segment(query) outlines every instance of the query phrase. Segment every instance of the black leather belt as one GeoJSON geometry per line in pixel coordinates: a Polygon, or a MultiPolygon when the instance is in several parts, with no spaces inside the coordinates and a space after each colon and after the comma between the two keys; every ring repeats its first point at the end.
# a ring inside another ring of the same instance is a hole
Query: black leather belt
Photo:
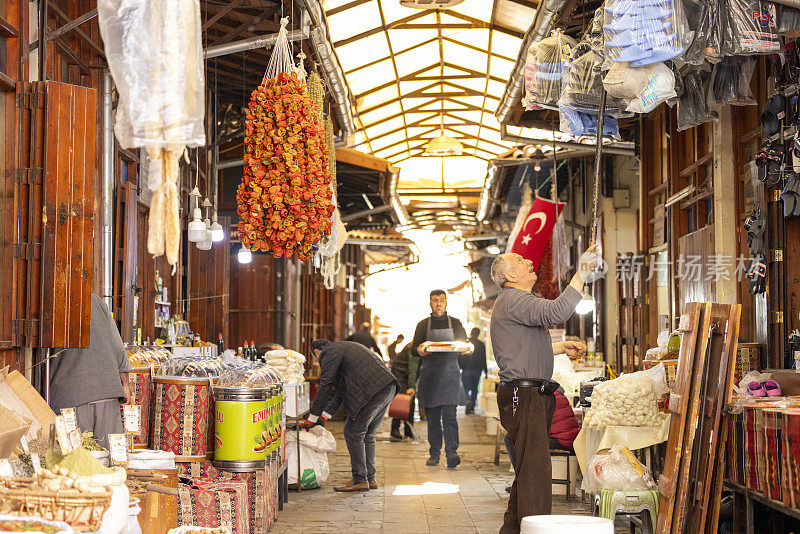
{"type": "Polygon", "coordinates": [[[559,388],[559,384],[555,381],[539,379],[518,379],[511,381],[501,381],[500,385],[504,387],[513,387],[517,388],[524,387],[530,387],[539,388],[541,394],[552,394],[559,388]]]}

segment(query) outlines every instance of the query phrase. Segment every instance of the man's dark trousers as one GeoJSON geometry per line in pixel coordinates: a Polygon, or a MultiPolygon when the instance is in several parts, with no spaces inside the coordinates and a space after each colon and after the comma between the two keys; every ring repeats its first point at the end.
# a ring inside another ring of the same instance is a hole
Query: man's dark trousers
{"type": "Polygon", "coordinates": [[[432,457],[439,457],[442,446],[443,436],[445,445],[445,454],[448,459],[456,455],[459,444],[458,424],[456,416],[456,405],[442,405],[440,406],[425,408],[427,417],[428,439],[430,447],[429,452],[432,457]]]}
{"type": "Polygon", "coordinates": [[[462,382],[467,398],[467,408],[470,410],[474,410],[476,404],[478,392],[478,386],[482,370],[462,369],[462,382]]]}
{"type": "Polygon", "coordinates": [[[518,402],[515,415],[513,406],[514,386],[499,386],[497,398],[501,424],[514,444],[516,473],[511,489],[509,502],[500,534],[520,533],[521,518],[532,515],[550,515],[552,505],[552,472],[549,451],[549,431],[555,409],[555,398],[553,394],[541,394],[538,387],[517,387],[518,402]]]}
{"type": "Polygon", "coordinates": [[[344,426],[344,435],[351,461],[351,469],[354,484],[364,483],[375,478],[375,457],[376,433],[390,404],[396,393],[396,383],[391,383],[375,394],[369,402],[363,407],[355,418],[348,417],[344,426]]]}

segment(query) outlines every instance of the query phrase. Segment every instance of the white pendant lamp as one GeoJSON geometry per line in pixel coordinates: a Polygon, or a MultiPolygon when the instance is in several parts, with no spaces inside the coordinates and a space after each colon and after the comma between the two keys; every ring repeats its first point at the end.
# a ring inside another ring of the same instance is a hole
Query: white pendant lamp
{"type": "MultiPolygon", "coordinates": [[[[203,239],[197,243],[198,250],[203,250],[205,251],[210,250],[212,244],[212,240],[211,223],[207,216],[203,222],[203,239]]],[[[206,198],[203,204],[204,208],[208,209],[211,205],[210,201],[206,198]]]]}
{"type": "Polygon", "coordinates": [[[205,225],[202,220],[202,211],[200,207],[200,196],[201,196],[197,187],[196,187],[189,193],[191,206],[191,198],[196,197],[195,207],[193,211],[193,219],[188,226],[188,241],[196,243],[202,241],[205,237],[205,225]]]}
{"type": "Polygon", "coordinates": [[[238,252],[237,255],[238,262],[241,264],[249,264],[252,260],[252,255],[251,250],[243,246],[242,246],[238,252]]]}
{"type": "Polygon", "coordinates": [[[219,242],[224,240],[224,229],[218,221],[218,216],[216,211],[214,211],[212,223],[211,225],[212,239],[213,242],[219,242]]]}

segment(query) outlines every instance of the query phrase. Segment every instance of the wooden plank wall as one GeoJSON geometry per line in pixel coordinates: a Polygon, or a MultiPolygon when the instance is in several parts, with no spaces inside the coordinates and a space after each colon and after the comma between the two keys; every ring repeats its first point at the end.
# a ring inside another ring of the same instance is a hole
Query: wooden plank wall
{"type": "MultiPolygon", "coordinates": [[[[333,341],[340,340],[345,336],[337,337],[335,325],[342,322],[339,318],[344,318],[344,314],[336,314],[336,299],[344,297],[344,291],[327,290],[319,275],[310,264],[304,263],[302,269],[301,295],[302,305],[301,353],[310,354],[310,344],[314,339],[322,338],[333,341]]],[[[344,308],[344,303],[338,306],[340,310],[344,308]]]]}
{"type": "Polygon", "coordinates": [[[230,285],[229,337],[225,340],[226,346],[234,348],[242,345],[245,340],[254,340],[257,345],[270,342],[277,342],[282,344],[282,340],[275,339],[275,324],[274,315],[277,311],[274,305],[274,293],[275,259],[265,254],[253,254],[252,262],[245,265],[239,264],[235,254],[231,254],[230,263],[231,268],[230,285]]]}
{"type": "Polygon", "coordinates": [[[229,327],[230,260],[230,218],[222,217],[218,219],[225,232],[225,240],[214,244],[210,251],[201,251],[195,246],[191,246],[188,252],[188,289],[187,293],[188,305],[188,321],[194,331],[199,333],[203,340],[216,342],[218,334],[222,333],[225,340],[229,339],[229,327]]]}

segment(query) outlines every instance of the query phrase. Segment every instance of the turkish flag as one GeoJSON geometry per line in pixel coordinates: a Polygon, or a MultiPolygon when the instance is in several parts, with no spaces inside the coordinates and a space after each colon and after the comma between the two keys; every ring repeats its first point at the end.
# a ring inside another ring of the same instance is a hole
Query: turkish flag
{"type": "Polygon", "coordinates": [[[510,252],[520,254],[523,258],[532,260],[534,269],[538,271],[546,247],[551,237],[555,223],[563,209],[564,204],[541,198],[537,196],[534,201],[519,231],[511,248],[510,252]]]}

